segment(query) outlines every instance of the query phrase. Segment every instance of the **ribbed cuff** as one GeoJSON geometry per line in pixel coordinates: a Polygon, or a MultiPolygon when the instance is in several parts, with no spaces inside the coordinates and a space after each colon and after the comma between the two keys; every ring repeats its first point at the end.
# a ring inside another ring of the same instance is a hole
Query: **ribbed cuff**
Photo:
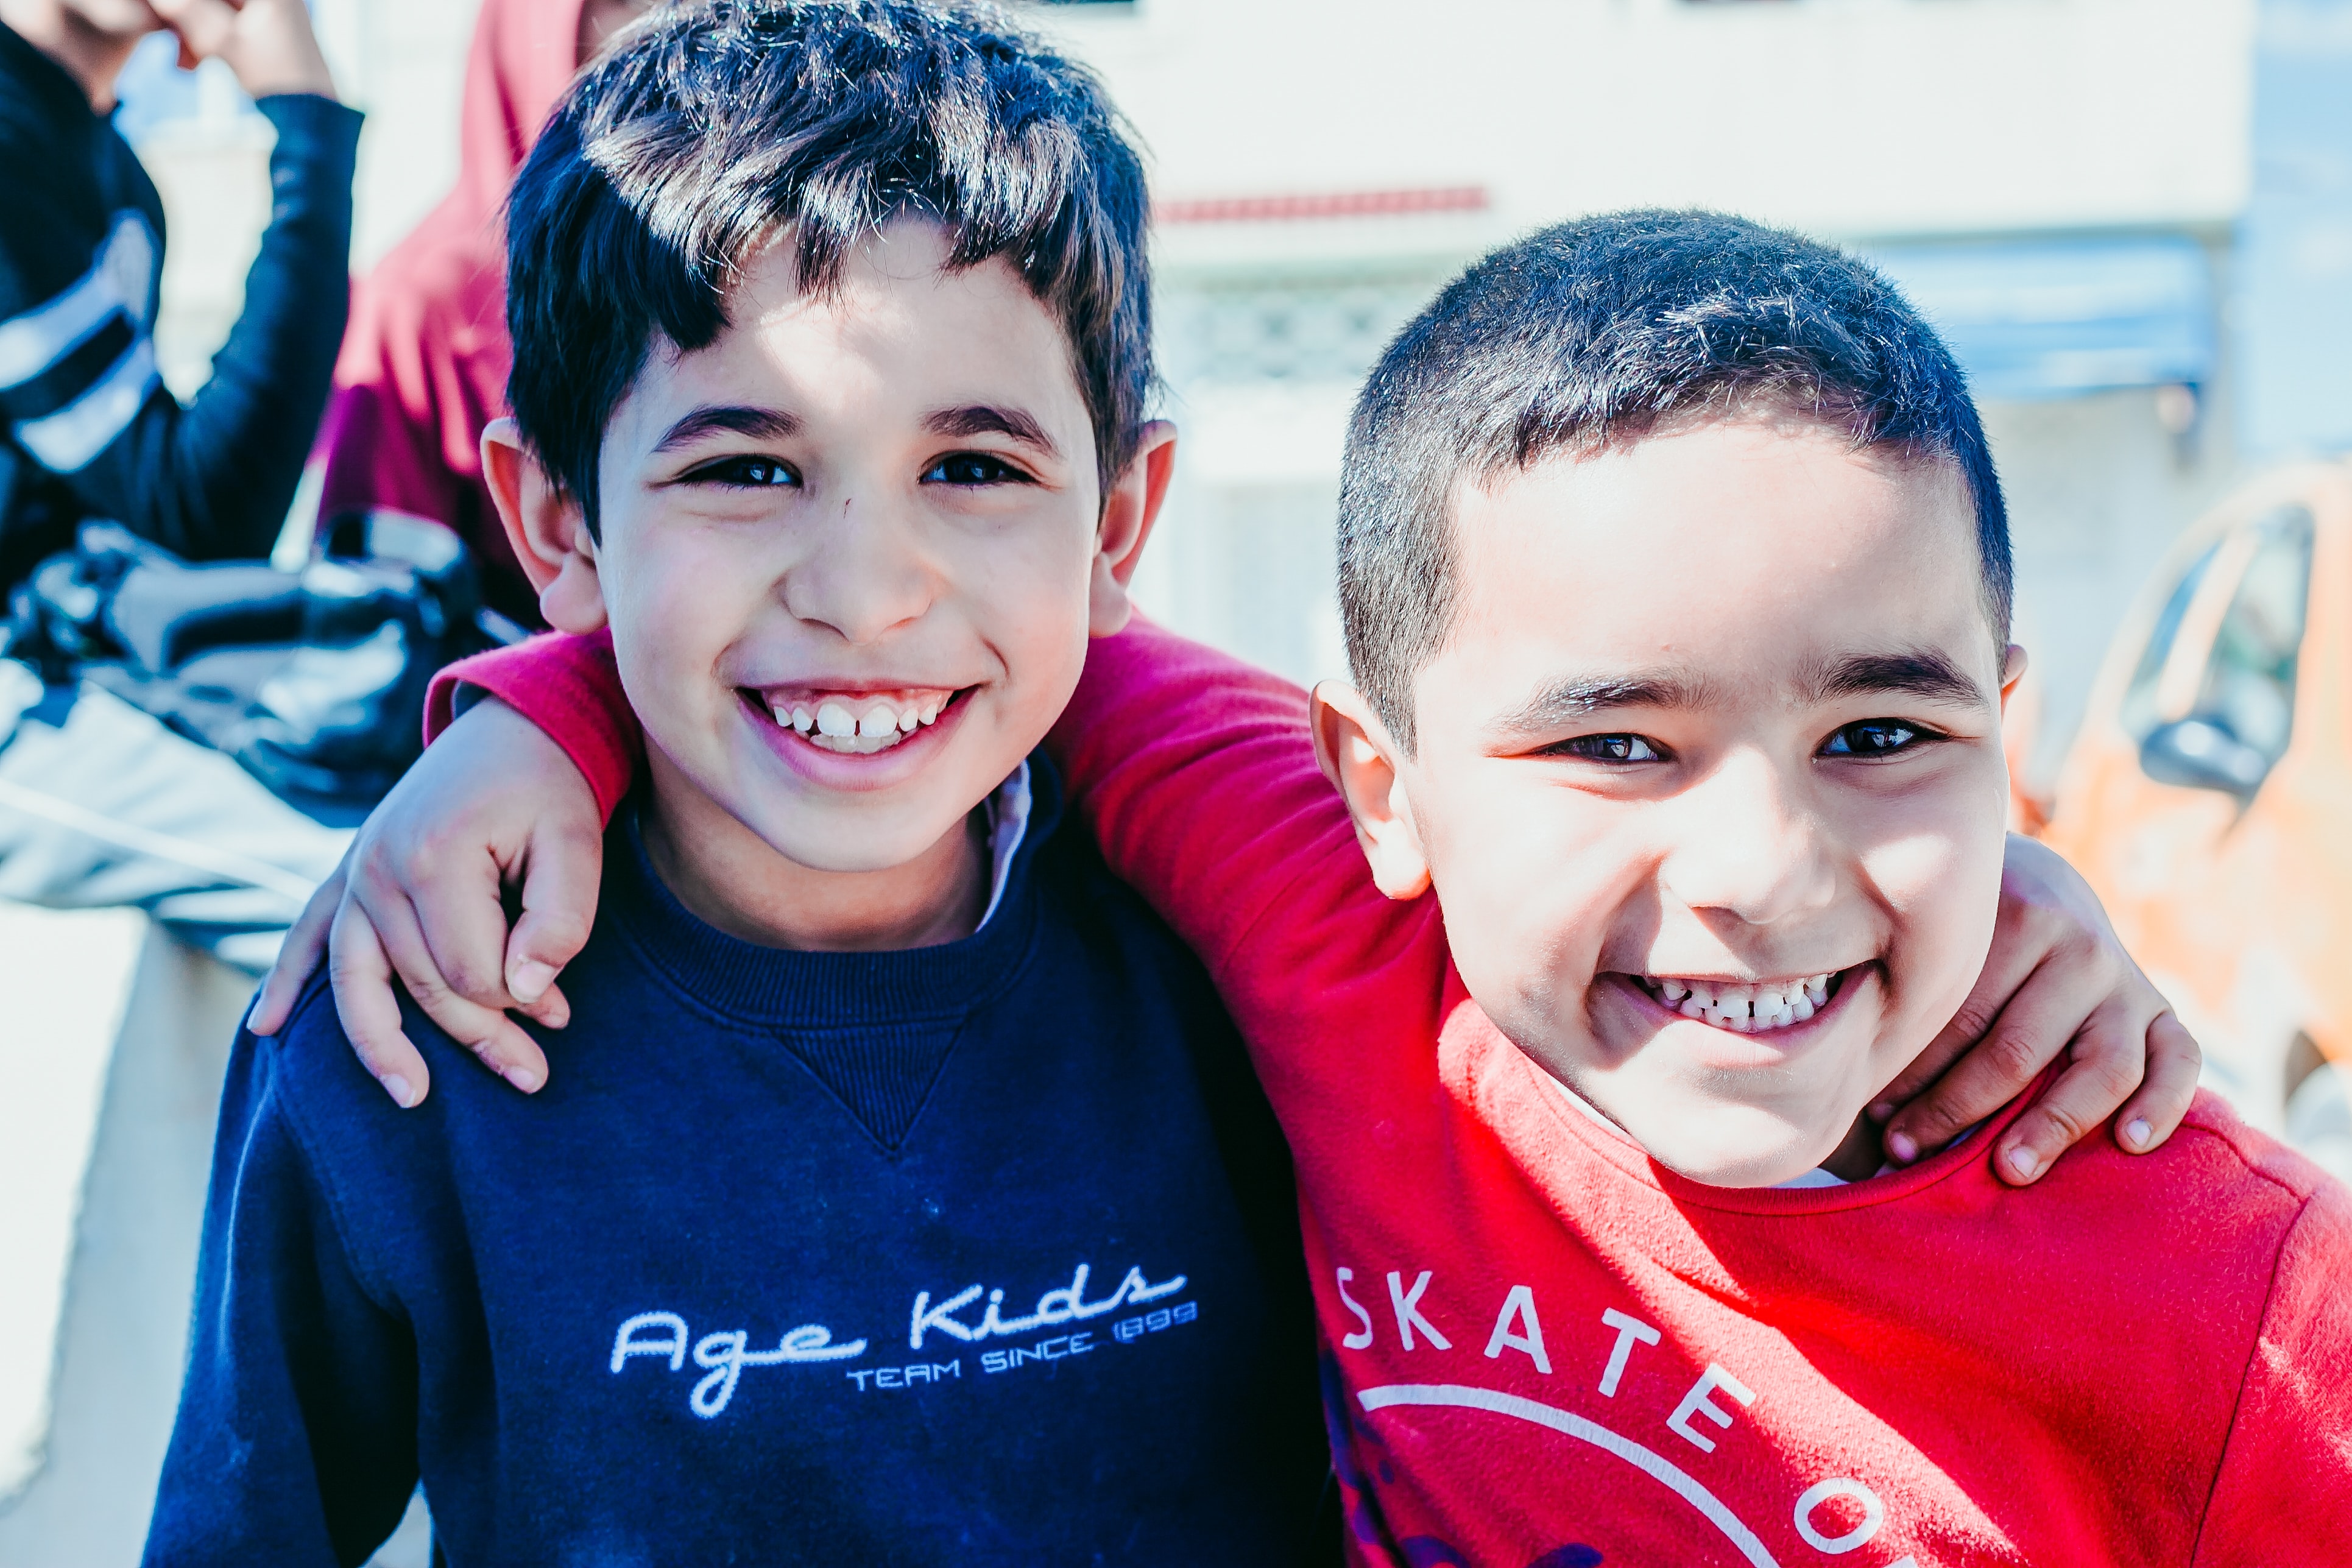
{"type": "Polygon", "coordinates": [[[360,111],[331,99],[312,93],[273,94],[256,100],[256,108],[270,121],[278,137],[274,157],[340,167],[347,178],[355,163],[356,149],[364,117],[360,111]]]}

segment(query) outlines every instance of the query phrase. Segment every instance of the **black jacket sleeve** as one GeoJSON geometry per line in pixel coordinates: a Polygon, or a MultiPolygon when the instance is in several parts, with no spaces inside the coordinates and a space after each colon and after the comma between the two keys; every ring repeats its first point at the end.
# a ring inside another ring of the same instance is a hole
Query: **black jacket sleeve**
{"type": "Polygon", "coordinates": [[[416,1481],[417,1353],[406,1319],[374,1300],[354,1268],[320,1184],[306,1156],[276,1067],[279,1047],[241,1033],[226,1077],[203,1237],[186,1376],[143,1559],[151,1566],[363,1563],[397,1525],[416,1481]]]}
{"type": "MultiPolygon", "coordinates": [[[[184,408],[152,376],[126,425],[92,458],[54,477],[68,487],[87,514],[120,520],[142,535],[191,558],[253,557],[269,552],[289,509],[326,401],[348,311],[352,166],[361,116],[341,104],[309,94],[264,98],[257,106],[278,132],[270,164],[273,215],[247,278],[242,314],[213,363],[212,378],[184,408]]],[[[16,454],[19,461],[39,462],[38,452],[16,454]]]]}

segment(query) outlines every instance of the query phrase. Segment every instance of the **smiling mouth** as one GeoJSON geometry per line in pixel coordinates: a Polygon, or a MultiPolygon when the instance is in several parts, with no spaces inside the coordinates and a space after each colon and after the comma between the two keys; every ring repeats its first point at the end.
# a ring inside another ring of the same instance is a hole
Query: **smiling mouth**
{"type": "Polygon", "coordinates": [[[817,749],[838,754],[871,754],[897,746],[941,716],[975,689],[910,688],[887,691],[850,693],[819,688],[780,687],[761,689],[740,688],[738,694],[748,708],[817,749]]]}
{"type": "Polygon", "coordinates": [[[1862,969],[1860,965],[1792,980],[1748,984],[1643,974],[1624,976],[1636,987],[1668,1010],[1711,1026],[1741,1034],[1760,1034],[1790,1027],[1812,1018],[1839,994],[1845,982],[1862,969]]]}

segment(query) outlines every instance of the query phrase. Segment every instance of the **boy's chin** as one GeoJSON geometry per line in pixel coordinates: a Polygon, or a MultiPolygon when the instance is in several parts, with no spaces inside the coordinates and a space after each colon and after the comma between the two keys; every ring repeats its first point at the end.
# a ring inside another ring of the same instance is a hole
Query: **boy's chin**
{"type": "Polygon", "coordinates": [[[1706,1185],[1728,1188],[1769,1188],[1795,1180],[1819,1168],[1838,1149],[1846,1128],[1796,1127],[1767,1110],[1745,1106],[1726,1109],[1650,1136],[1638,1129],[1631,1130],[1653,1160],[1687,1180],[1706,1185]]]}

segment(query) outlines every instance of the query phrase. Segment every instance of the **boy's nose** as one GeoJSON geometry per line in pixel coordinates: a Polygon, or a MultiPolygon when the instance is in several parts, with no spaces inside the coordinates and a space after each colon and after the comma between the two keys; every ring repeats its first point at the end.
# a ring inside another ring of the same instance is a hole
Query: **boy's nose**
{"type": "Polygon", "coordinates": [[[885,507],[854,495],[845,500],[836,512],[815,529],[808,548],[787,569],[781,586],[784,607],[798,619],[828,626],[853,647],[869,645],[894,629],[919,618],[938,596],[939,574],[910,526],[885,507]]]}
{"type": "Polygon", "coordinates": [[[1661,877],[1666,890],[1693,910],[1719,910],[1749,924],[1766,925],[1822,908],[1834,898],[1834,880],[1823,847],[1820,823],[1803,800],[1803,782],[1789,778],[1768,758],[1756,752],[1736,752],[1679,798],[1670,826],[1670,846],[1663,860],[1661,877]]]}

